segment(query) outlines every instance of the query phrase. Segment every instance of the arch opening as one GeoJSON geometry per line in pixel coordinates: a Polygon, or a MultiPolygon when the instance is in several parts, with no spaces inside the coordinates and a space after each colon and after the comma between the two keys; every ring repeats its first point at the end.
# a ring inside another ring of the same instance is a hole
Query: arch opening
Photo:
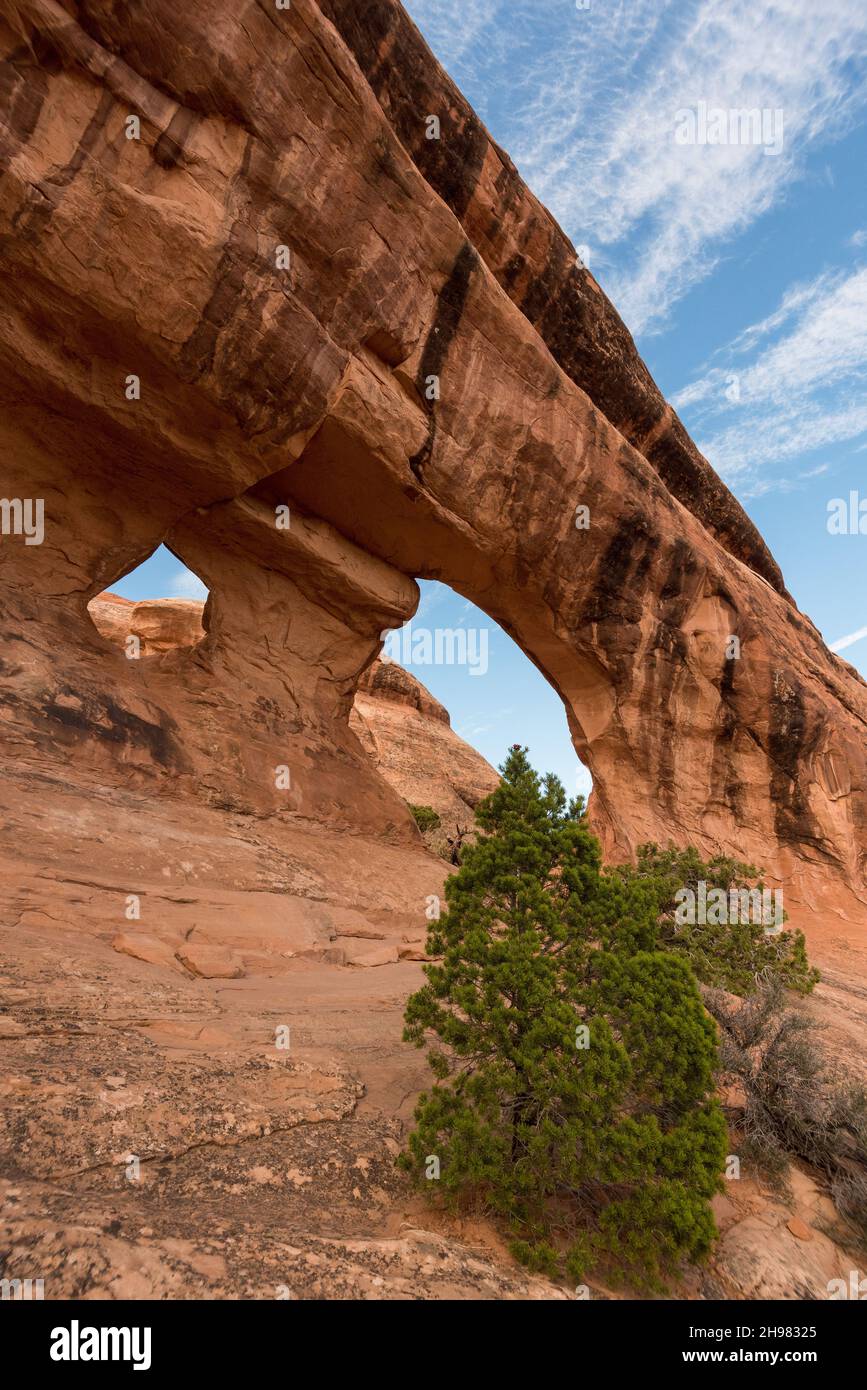
{"type": "Polygon", "coordinates": [[[385,777],[409,804],[427,846],[446,860],[459,864],[463,845],[474,838],[476,807],[497,785],[498,772],[513,744],[528,747],[530,759],[541,777],[550,772],[559,778],[569,801],[579,795],[586,806],[592,787],[590,772],[575,752],[563,700],[542,672],[501,625],[470,600],[442,581],[419,579],[420,601],[413,618],[387,633],[380,657],[362,678],[350,720],[385,777]],[[404,711],[414,705],[420,717],[404,711]],[[402,705],[404,712],[389,713],[402,705]]]}
{"type": "Polygon", "coordinates": [[[203,640],[207,632],[207,608],[211,593],[202,579],[170,550],[161,544],[148,558],[89,601],[86,612],[101,636],[118,648],[131,660],[162,656],[172,651],[191,651],[203,640]]]}
{"type": "Polygon", "coordinates": [[[405,624],[388,635],[380,660],[394,662],[410,671],[450,713],[453,729],[496,768],[516,741],[529,747],[532,762],[540,773],[553,772],[560,778],[568,795],[588,798],[593,787],[590,771],[575,752],[562,699],[544,674],[507,631],[479,606],[441,580],[418,578],[421,597],[417,613],[405,624]]]}

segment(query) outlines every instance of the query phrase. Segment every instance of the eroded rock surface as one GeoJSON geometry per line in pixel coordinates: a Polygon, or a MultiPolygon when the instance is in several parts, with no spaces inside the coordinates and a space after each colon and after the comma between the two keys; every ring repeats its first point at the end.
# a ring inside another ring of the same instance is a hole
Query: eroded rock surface
{"type": "MultiPolygon", "coordinates": [[[[404,798],[378,769],[349,722],[356,691],[388,631],[415,613],[418,576],[446,581],[505,626],[563,696],[576,748],[593,773],[592,817],[610,855],[625,856],[647,838],[726,850],[763,865],[835,983],[829,1006],[864,984],[867,797],[867,687],[792,603],[762,541],[665,406],[604,294],[451,86],[396,3],[295,0],[285,12],[248,0],[120,6],[109,0],[0,0],[0,239],[0,446],[10,521],[1,539],[0,870],[2,877],[6,1239],[20,1277],[50,1275],[60,1295],[272,1294],[274,1284],[336,1296],[536,1296],[503,1256],[473,1255],[442,1238],[389,1227],[404,1198],[386,1158],[428,1072],[398,1041],[403,1000],[420,977],[416,946],[446,869],[422,847],[404,798]],[[161,646],[141,613],[141,650],[133,660],[95,626],[87,607],[164,541],[209,587],[201,641],[161,646]],[[120,1176],[123,1149],[141,1147],[142,1186],[120,1176]],[[437,151],[421,143],[429,109],[443,122],[437,151]],[[275,1057],[275,1029],[292,1026],[290,1057],[275,1057]],[[42,523],[26,534],[24,501],[42,507],[42,523]]],[[[743,1275],[761,1290],[778,1286],[759,1272],[743,1275]]]]}
{"type": "Polygon", "coordinates": [[[5,0],[2,10],[6,113],[0,210],[7,266],[1,363],[7,492],[45,501],[44,544],[9,536],[1,547],[7,629],[5,695],[14,737],[46,759],[58,745],[105,780],[119,750],[129,765],[157,765],[185,795],[408,842],[407,814],[365,761],[346,724],[356,686],[383,632],[413,613],[418,575],[444,579],[503,623],[565,698],[576,746],[594,775],[593,817],[610,853],[626,855],[648,837],[729,849],[757,862],[786,887],[793,920],[816,915],[851,936],[864,920],[867,688],[791,603],[762,541],[665,406],[606,297],[437,66],[398,4],[298,3],[275,14],[259,5],[117,7],[108,1],[5,0]],[[112,666],[85,623],[88,603],[165,539],[211,589],[206,641],[171,671],[112,666]],[[427,107],[441,114],[442,140],[423,139],[427,107]],[[273,767],[292,765],[292,792],[275,792],[273,767]],[[35,650],[20,633],[33,620],[43,634],[35,650]],[[590,529],[575,528],[575,506],[589,507],[590,529]],[[275,524],[279,507],[291,509],[291,527],[275,524]]]}
{"type": "Polygon", "coordinates": [[[499,775],[489,763],[452,730],[449,713],[415,677],[398,665],[377,661],[366,671],[358,687],[350,722],[384,778],[410,803],[433,808],[451,833],[457,825],[471,827],[476,806],[498,786],[499,775]]]}
{"type": "MultiPolygon", "coordinates": [[[[412,674],[394,663],[377,660],[361,676],[348,722],[365,751],[384,778],[406,803],[432,807],[452,830],[457,823],[472,825],[474,809],[497,785],[500,777],[485,759],[452,731],[449,713],[412,674]]],[[[142,657],[192,647],[205,638],[202,601],[159,599],[134,602],[108,592],[91,601],[88,611],[99,632],[124,651],[136,650],[142,657]],[[129,649],[130,637],[138,644],[129,649]]]]}
{"type": "Polygon", "coordinates": [[[44,1298],[563,1299],[564,1291],[526,1275],[491,1249],[431,1230],[395,1165],[408,1104],[424,1080],[424,1064],[414,1049],[394,1047],[411,966],[392,966],[390,971],[339,971],[307,959],[289,980],[227,981],[180,979],[166,968],[112,955],[102,942],[76,938],[67,927],[24,928],[0,953],[3,1071],[0,1087],[0,1238],[4,1278],[44,1280],[44,1298]]]}

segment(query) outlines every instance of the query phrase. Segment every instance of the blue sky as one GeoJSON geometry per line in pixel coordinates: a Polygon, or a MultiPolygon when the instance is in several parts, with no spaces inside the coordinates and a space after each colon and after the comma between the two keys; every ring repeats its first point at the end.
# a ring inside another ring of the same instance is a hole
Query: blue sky
{"type": "MultiPolygon", "coordinates": [[[[438,57],[576,245],[586,247],[591,269],[623,315],[651,371],[707,457],[746,507],[777,557],[798,604],[845,657],[867,675],[867,535],[828,533],[828,505],[834,498],[867,497],[867,4],[856,0],[588,0],[466,0],[404,0],[438,57]],[[703,102],[709,112],[756,109],[767,113],[762,145],[724,134],[722,143],[680,143],[677,125],[703,102]]],[[[426,584],[416,626],[490,628],[487,675],[472,676],[469,666],[430,665],[415,672],[450,709],[454,727],[496,764],[511,741],[528,743],[537,768],[556,770],[571,791],[590,785],[578,768],[559,700],[512,642],[463,599],[438,585],[426,584]]],[[[158,597],[184,586],[178,563],[164,553],[116,588],[130,597],[158,597]]]]}

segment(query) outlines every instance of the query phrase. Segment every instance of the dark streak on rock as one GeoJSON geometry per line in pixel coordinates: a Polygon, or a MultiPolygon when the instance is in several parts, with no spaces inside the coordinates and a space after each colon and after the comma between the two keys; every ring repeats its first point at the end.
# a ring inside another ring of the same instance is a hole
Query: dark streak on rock
{"type": "Polygon", "coordinates": [[[47,74],[52,68],[39,61],[39,66],[34,66],[29,60],[29,51],[19,47],[0,63],[0,112],[4,112],[5,122],[14,139],[2,152],[4,164],[13,150],[28,142],[36,127],[48,90],[47,74]]]}
{"type": "Polygon", "coordinates": [[[107,122],[114,105],[113,97],[107,92],[103,92],[96,109],[78,143],[71,160],[57,172],[36,185],[33,191],[22,206],[18,208],[12,219],[12,226],[18,236],[31,242],[37,240],[49,222],[61,200],[62,193],[72,182],[93,150],[95,145],[107,122]]]}
{"type": "Polygon", "coordinates": [[[43,703],[42,710],[47,717],[66,728],[103,742],[118,745],[131,745],[145,748],[156,763],[167,769],[178,771],[183,769],[184,761],[177,743],[172,733],[172,720],[165,714],[159,723],[148,722],[104,695],[88,696],[64,686],[43,703]],[[72,696],[76,702],[75,706],[58,703],[58,697],[72,696]]]}
{"type": "MultiPolygon", "coordinates": [[[[647,708],[664,712],[665,722],[669,727],[673,726],[671,704],[676,672],[683,669],[686,641],[682,632],[667,622],[658,623],[648,653],[651,662],[646,699],[647,708]]],[[[674,740],[664,739],[647,747],[646,752],[651,753],[654,747],[658,748],[656,775],[656,796],[660,803],[673,810],[676,799],[674,764],[674,740]]]]}
{"type": "MultiPolygon", "coordinates": [[[[464,242],[456,259],[449,277],[439,294],[435,316],[421,355],[416,382],[420,394],[426,402],[425,392],[427,379],[431,376],[439,376],[462,318],[473,273],[478,263],[478,254],[469,242],[464,242]]],[[[422,470],[432,453],[436,429],[434,402],[430,402],[430,416],[427,439],[421,448],[408,460],[414,476],[421,481],[422,470]]]]}
{"type": "Polygon", "coordinates": [[[734,744],[739,722],[734,705],[736,661],[730,658],[724,658],[719,684],[720,702],[718,721],[718,729],[715,736],[712,760],[711,787],[723,786],[723,802],[737,822],[742,818],[743,783],[736,775],[734,760],[734,744]]]}
{"type": "Polygon", "coordinates": [[[642,513],[631,513],[621,519],[597,565],[595,579],[581,613],[581,624],[597,624],[597,641],[606,654],[610,668],[625,691],[631,688],[635,673],[635,659],[641,642],[640,623],[644,607],[644,596],[653,558],[659,547],[659,537],[642,513]]]}
{"type": "Polygon", "coordinates": [[[447,90],[439,89],[435,96],[430,90],[430,75],[425,62],[426,48],[420,43],[417,29],[403,9],[387,0],[367,0],[361,7],[356,0],[320,0],[320,8],[336,27],[353,54],[395,132],[425,180],[460,218],[471,202],[490,143],[486,130],[467,103],[450,101],[447,90]],[[440,140],[426,138],[426,116],[437,115],[442,123],[440,140]]]}
{"type": "Polygon", "coordinates": [[[774,808],[775,832],[782,843],[808,844],[824,849],[824,843],[809,811],[802,788],[802,781],[805,759],[816,747],[818,730],[810,728],[802,689],[791,675],[775,672],[771,697],[768,753],[771,765],[771,798],[774,808]]]}
{"type": "Polygon", "coordinates": [[[180,359],[181,370],[185,380],[194,381],[211,369],[220,333],[232,319],[245,293],[245,274],[255,255],[255,247],[251,248],[251,240],[255,242],[255,235],[245,223],[237,219],[232,225],[215,274],[213,289],[199,322],[182,349],[180,359]]]}
{"type": "Polygon", "coordinates": [[[194,113],[182,107],[177,108],[168,127],[159,137],[153,148],[153,158],[160,167],[167,169],[175,168],[182,163],[187,140],[195,122],[194,113]]]}
{"type": "Polygon", "coordinates": [[[670,603],[684,596],[687,579],[695,573],[697,566],[690,547],[682,538],[677,538],[672,548],[670,564],[660,592],[660,600],[664,603],[670,603]]]}

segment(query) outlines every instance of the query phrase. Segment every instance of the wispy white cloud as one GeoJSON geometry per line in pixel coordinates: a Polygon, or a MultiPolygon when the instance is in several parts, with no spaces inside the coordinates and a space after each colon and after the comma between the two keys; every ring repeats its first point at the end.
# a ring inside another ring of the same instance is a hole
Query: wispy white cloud
{"type": "Polygon", "coordinates": [[[771,337],[794,319],[805,313],[808,308],[822,298],[830,288],[836,287],[840,283],[841,275],[829,271],[818,274],[812,281],[794,284],[785,292],[777,309],[754,325],[750,325],[735,338],[731,346],[734,353],[750,353],[761,340],[771,337]]]}
{"type": "Polygon", "coordinates": [[[455,730],[459,737],[469,741],[491,731],[494,726],[490,723],[471,721],[466,721],[458,726],[455,730]]]}
{"type": "Polygon", "coordinates": [[[845,636],[830,644],[830,650],[834,652],[839,652],[851,646],[867,637],[867,625],[852,633],[845,636]]]}
{"type": "Polygon", "coordinates": [[[780,201],[790,184],[804,173],[806,157],[852,127],[867,102],[867,9],[851,0],[645,0],[593,0],[586,11],[565,0],[408,0],[409,7],[436,51],[460,81],[462,64],[484,72],[484,91],[495,135],[508,148],[531,187],[559,218],[576,243],[590,246],[592,264],[634,333],[663,324],[677,300],[713,270],[732,239],[780,201]],[[783,146],[773,157],[754,144],[681,145],[675,139],[677,113],[703,103],[726,110],[783,111],[783,146]]]}
{"type": "MultiPolygon", "coordinates": [[[[745,229],[777,202],[790,182],[802,172],[805,153],[849,126],[865,100],[864,62],[867,57],[867,14],[846,0],[779,0],[707,0],[677,5],[679,20],[667,4],[630,4],[631,22],[625,29],[630,55],[647,54],[639,67],[632,61],[614,81],[609,97],[597,111],[570,97],[568,76],[553,80],[553,90],[541,90],[535,108],[540,134],[517,151],[524,170],[562,218],[615,252],[622,241],[633,250],[628,261],[618,254],[607,286],[632,330],[640,332],[666,318],[674,301],[712,271],[728,240],[745,229]],[[675,118],[679,108],[695,109],[700,101],[725,110],[756,108],[783,112],[784,141],[781,153],[769,157],[760,146],[741,144],[683,146],[675,142],[675,118]],[[557,135],[561,161],[549,162],[552,129],[544,130],[546,109],[567,112],[557,135]]],[[[623,19],[623,6],[609,10],[614,24],[623,19]]]]}
{"type": "MultiPolygon", "coordinates": [[[[812,282],[789,289],[775,312],[743,331],[719,357],[723,359],[673,397],[673,405],[684,413],[689,427],[699,434],[699,445],[715,467],[747,497],[795,484],[763,475],[772,466],[818,449],[858,439],[867,429],[867,267],[847,272],[824,272],[812,282]]],[[[827,462],[799,471],[797,479],[808,479],[828,470],[827,462]]]]}
{"type": "Polygon", "coordinates": [[[514,705],[494,710],[487,709],[483,715],[471,715],[461,723],[455,726],[455,730],[460,736],[469,740],[484,733],[490,732],[507,720],[514,719],[518,712],[514,705]]]}
{"type": "Polygon", "coordinates": [[[486,105],[484,88],[478,85],[482,71],[490,68],[501,34],[501,0],[406,0],[405,7],[422,30],[428,43],[450,75],[468,94],[482,114],[486,105]]]}
{"type": "Polygon", "coordinates": [[[185,567],[175,573],[169,583],[169,596],[177,598],[191,600],[206,600],[208,596],[208,589],[197,575],[185,567]]]}

